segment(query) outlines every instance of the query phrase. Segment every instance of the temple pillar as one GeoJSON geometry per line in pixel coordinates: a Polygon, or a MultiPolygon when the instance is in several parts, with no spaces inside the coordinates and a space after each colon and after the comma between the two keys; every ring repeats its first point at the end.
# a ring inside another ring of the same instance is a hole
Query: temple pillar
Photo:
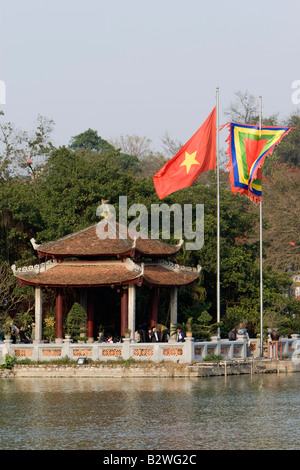
{"type": "Polygon", "coordinates": [[[159,294],[159,290],[158,287],[153,287],[151,291],[151,304],[150,323],[150,328],[157,325],[158,315],[159,294]]]}
{"type": "Polygon", "coordinates": [[[177,322],[177,308],[178,304],[177,299],[178,289],[177,287],[173,287],[172,289],[171,287],[170,298],[170,337],[173,341],[176,337],[176,330],[175,330],[177,322]]]}
{"type": "Polygon", "coordinates": [[[93,342],[94,338],[94,292],[90,288],[87,294],[87,337],[89,338],[89,342],[93,342]]]}
{"type": "Polygon", "coordinates": [[[34,343],[38,343],[41,342],[42,338],[42,288],[36,286],[35,289],[35,330],[34,343]]]}
{"type": "Polygon", "coordinates": [[[130,337],[133,339],[135,338],[135,326],[136,306],[136,284],[132,284],[128,286],[128,327],[131,331],[130,337]]]}
{"type": "Polygon", "coordinates": [[[120,333],[121,337],[125,335],[125,331],[128,327],[128,289],[126,285],[126,288],[122,288],[121,293],[121,318],[120,333]]]}
{"type": "Polygon", "coordinates": [[[88,292],[87,288],[82,288],[84,289],[80,289],[80,304],[84,309],[87,313],[88,303],[88,292]]]}
{"type": "Polygon", "coordinates": [[[62,342],[63,338],[63,293],[62,288],[57,288],[56,295],[56,342],[62,342]]]}

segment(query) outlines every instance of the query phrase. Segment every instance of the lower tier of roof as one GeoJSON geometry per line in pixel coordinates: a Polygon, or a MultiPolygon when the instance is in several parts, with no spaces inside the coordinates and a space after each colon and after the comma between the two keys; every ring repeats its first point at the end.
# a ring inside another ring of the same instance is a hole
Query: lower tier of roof
{"type": "Polygon", "coordinates": [[[198,279],[200,272],[200,267],[196,268],[191,268],[181,267],[172,263],[161,262],[155,263],[135,263],[129,258],[124,261],[93,261],[89,262],[71,261],[59,263],[55,261],[50,261],[38,265],[25,268],[20,268],[12,267],[15,277],[24,285],[48,287],[92,287],[113,286],[133,284],[155,286],[167,287],[176,286],[183,286],[191,284],[198,279]]]}

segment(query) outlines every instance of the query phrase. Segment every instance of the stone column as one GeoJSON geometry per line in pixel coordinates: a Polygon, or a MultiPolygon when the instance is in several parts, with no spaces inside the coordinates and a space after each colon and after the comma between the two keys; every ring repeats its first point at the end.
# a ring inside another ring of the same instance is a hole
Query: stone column
{"type": "Polygon", "coordinates": [[[57,288],[56,299],[56,342],[58,343],[63,342],[63,293],[62,288],[57,288]]]}
{"type": "Polygon", "coordinates": [[[38,343],[41,342],[42,338],[42,288],[37,286],[35,288],[35,332],[34,343],[38,343]]]}
{"type": "Polygon", "coordinates": [[[92,289],[91,288],[88,290],[87,297],[87,337],[89,338],[88,342],[93,342],[94,340],[94,293],[92,289]]]}
{"type": "Polygon", "coordinates": [[[129,328],[128,327],[128,289],[126,285],[126,288],[122,288],[121,293],[121,320],[120,331],[121,337],[124,336],[125,329],[129,328]]]}
{"type": "Polygon", "coordinates": [[[177,300],[178,289],[177,287],[173,287],[172,289],[171,287],[170,298],[170,337],[171,341],[175,341],[176,339],[176,333],[175,329],[177,322],[177,314],[178,310],[177,309],[178,305],[177,300]]]}
{"type": "Polygon", "coordinates": [[[151,307],[150,326],[151,328],[157,325],[158,315],[159,292],[159,291],[157,287],[153,287],[151,291],[151,307]]]}
{"type": "Polygon", "coordinates": [[[128,286],[128,327],[131,331],[131,337],[134,341],[135,333],[135,326],[136,306],[136,284],[132,284],[128,286]]]}

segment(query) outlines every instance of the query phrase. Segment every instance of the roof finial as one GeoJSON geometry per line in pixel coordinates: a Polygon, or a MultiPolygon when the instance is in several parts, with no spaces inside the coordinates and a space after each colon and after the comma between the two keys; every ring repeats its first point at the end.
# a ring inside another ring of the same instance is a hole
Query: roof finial
{"type": "Polygon", "coordinates": [[[96,215],[99,217],[107,218],[107,217],[111,216],[112,212],[111,209],[112,207],[109,203],[108,205],[109,200],[107,200],[101,199],[101,205],[98,206],[96,211],[96,215]]]}

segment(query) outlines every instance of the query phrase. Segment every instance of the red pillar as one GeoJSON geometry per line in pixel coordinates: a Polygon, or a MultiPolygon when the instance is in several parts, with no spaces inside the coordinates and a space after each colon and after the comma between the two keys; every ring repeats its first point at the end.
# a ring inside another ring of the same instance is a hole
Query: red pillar
{"type": "Polygon", "coordinates": [[[121,293],[121,325],[120,332],[121,336],[124,336],[125,329],[129,328],[128,327],[128,289],[126,288],[122,288],[121,293]]]}
{"type": "Polygon", "coordinates": [[[94,336],[94,295],[93,291],[90,289],[88,290],[87,309],[87,334],[88,338],[93,338],[94,336]]]}
{"type": "Polygon", "coordinates": [[[63,293],[62,288],[57,288],[56,295],[56,338],[59,339],[63,339],[63,293]]]}
{"type": "Polygon", "coordinates": [[[157,325],[158,313],[158,312],[159,292],[157,287],[153,287],[151,291],[151,309],[150,324],[150,328],[157,325]]]}

